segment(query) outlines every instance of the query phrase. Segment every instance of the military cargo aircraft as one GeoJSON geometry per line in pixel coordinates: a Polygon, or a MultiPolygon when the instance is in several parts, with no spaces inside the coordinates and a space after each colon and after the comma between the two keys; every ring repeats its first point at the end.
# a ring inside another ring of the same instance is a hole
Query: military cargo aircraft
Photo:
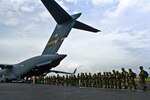
{"type": "MultiPolygon", "coordinates": [[[[100,30],[94,28],[79,21],[76,19],[80,17],[81,13],[76,14],[74,15],[70,15],[54,0],[41,0],[45,6],[57,23],[56,27],[51,36],[42,54],[38,56],[34,57],[31,58],[16,64],[10,65],[12,64],[0,64],[0,69],[1,67],[0,74],[0,80],[8,80],[8,81],[20,79],[21,77],[30,76],[37,76],[42,75],[45,73],[53,72],[58,73],[62,73],[71,74],[73,73],[69,73],[60,71],[50,70],[60,64],[61,60],[62,60],[68,55],[64,54],[58,54],[57,52],[59,49],[62,43],[68,35],[72,28],[84,30],[92,32],[99,32],[100,30]]],[[[75,73],[76,69],[74,72],[75,73]]]]}

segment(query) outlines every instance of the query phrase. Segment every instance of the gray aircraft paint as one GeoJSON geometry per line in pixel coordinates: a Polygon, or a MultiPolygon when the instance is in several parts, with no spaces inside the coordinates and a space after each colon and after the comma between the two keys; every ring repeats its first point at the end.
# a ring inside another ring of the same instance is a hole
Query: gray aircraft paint
{"type": "MultiPolygon", "coordinates": [[[[65,38],[67,38],[68,35],[72,28],[74,28],[88,31],[93,32],[97,32],[101,31],[94,28],[76,20],[79,16],[80,18],[81,13],[70,16],[65,10],[61,7],[53,0],[41,0],[50,13],[53,17],[57,23],[56,27],[45,48],[42,54],[43,55],[36,56],[21,62],[17,64],[12,65],[4,64],[0,64],[0,66],[2,70],[0,70],[0,80],[3,80],[3,76],[6,75],[8,80],[18,79],[19,77],[29,75],[42,75],[45,73],[51,72],[62,73],[71,74],[71,73],[59,71],[51,70],[50,69],[55,67],[68,55],[62,54],[56,54],[65,38]],[[36,70],[36,71],[34,70],[35,68],[36,70]]],[[[77,70],[73,71],[76,72],[76,71],[77,70]]]]}

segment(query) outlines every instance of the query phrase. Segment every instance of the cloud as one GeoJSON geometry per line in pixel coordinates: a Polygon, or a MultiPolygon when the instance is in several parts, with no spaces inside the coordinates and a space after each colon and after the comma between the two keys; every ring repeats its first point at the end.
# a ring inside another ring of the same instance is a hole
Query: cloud
{"type": "Polygon", "coordinates": [[[56,2],[60,5],[61,5],[61,7],[67,11],[70,9],[65,5],[63,1],[60,0],[56,2]]]}
{"type": "Polygon", "coordinates": [[[75,3],[75,4],[81,0],[65,0],[66,2],[75,3]]]}
{"type": "Polygon", "coordinates": [[[21,10],[25,12],[33,12],[35,8],[35,6],[31,6],[25,5],[21,7],[21,10]]]}
{"type": "Polygon", "coordinates": [[[94,5],[98,5],[109,4],[113,4],[117,2],[119,0],[90,0],[94,5]]]}
{"type": "Polygon", "coordinates": [[[16,26],[18,24],[17,19],[13,18],[11,19],[7,20],[3,23],[6,25],[11,26],[16,26]]]}
{"type": "Polygon", "coordinates": [[[48,11],[46,10],[43,11],[39,13],[39,19],[42,21],[46,21],[44,22],[48,21],[49,17],[50,19],[50,15],[48,11]]]}

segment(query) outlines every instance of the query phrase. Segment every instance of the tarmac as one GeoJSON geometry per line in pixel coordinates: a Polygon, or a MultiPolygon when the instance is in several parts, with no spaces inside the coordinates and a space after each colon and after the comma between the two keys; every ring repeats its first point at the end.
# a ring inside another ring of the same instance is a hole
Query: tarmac
{"type": "Polygon", "coordinates": [[[94,88],[77,87],[73,87],[69,86],[70,87],[64,86],[56,86],[41,84],[35,84],[37,85],[22,83],[0,83],[0,100],[149,100],[150,98],[150,83],[148,83],[148,85],[149,89],[147,91],[143,91],[141,87],[139,85],[137,90],[130,90],[112,89],[94,88]]]}

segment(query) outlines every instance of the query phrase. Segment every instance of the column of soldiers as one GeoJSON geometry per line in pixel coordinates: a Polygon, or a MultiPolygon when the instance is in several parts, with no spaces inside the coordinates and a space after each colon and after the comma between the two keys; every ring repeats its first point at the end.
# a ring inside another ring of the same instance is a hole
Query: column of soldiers
{"type": "MultiPolygon", "coordinates": [[[[117,71],[113,70],[112,72],[103,72],[103,75],[101,72],[92,74],[90,73],[82,73],[77,75],[67,75],[59,76],[59,74],[56,75],[58,76],[51,76],[43,77],[41,76],[36,78],[36,83],[55,85],[70,86],[90,87],[108,88],[123,89],[136,89],[137,87],[137,85],[135,81],[136,75],[132,70],[133,69],[129,69],[128,73],[124,68],[122,68],[122,72],[117,71]]],[[[144,76],[145,73],[149,74],[145,71],[144,71],[142,66],[140,66],[140,70],[141,70],[139,75],[140,81],[139,81],[144,90],[148,89],[147,88],[145,80],[145,78],[149,76],[144,76]]]]}

